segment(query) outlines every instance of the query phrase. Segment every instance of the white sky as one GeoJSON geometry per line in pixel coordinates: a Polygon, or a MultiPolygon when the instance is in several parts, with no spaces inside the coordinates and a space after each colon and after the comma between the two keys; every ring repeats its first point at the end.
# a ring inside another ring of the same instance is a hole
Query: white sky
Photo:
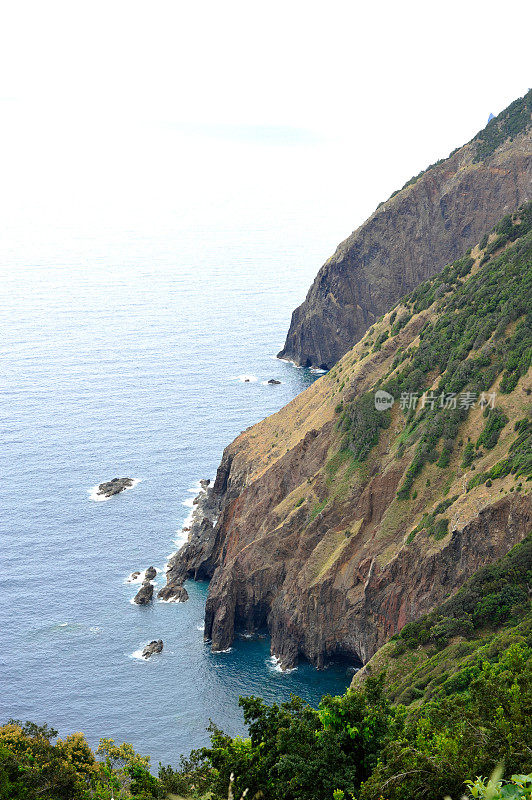
{"type": "Polygon", "coordinates": [[[2,139],[0,185],[0,266],[65,261],[76,251],[87,259],[113,245],[121,258],[133,258],[140,239],[147,249],[184,231],[237,229],[258,225],[276,234],[292,226],[291,237],[310,230],[323,238],[324,256],[408,178],[473,136],[487,121],[489,112],[497,113],[532,85],[530,70],[531,3],[527,2],[382,2],[362,5],[351,2],[205,2],[110,0],[104,2],[0,0],[0,135],[2,139]]]}

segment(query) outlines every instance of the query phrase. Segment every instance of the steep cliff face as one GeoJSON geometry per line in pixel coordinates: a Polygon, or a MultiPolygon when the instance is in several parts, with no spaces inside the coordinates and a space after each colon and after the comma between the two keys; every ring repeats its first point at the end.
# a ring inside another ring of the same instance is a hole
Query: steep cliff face
{"type": "Polygon", "coordinates": [[[285,345],[279,356],[304,366],[312,365],[329,368],[357,342],[369,327],[398,300],[422,281],[433,276],[470,247],[505,214],[532,198],[532,132],[531,128],[532,96],[531,92],[504,111],[470,142],[408,184],[375,211],[368,220],[345,240],[320,270],[303,304],[294,311],[285,345]]]}
{"type": "Polygon", "coordinates": [[[320,668],[336,655],[366,662],[390,636],[459,588],[480,566],[502,556],[532,528],[532,442],[530,361],[532,346],[532,207],[503,221],[485,243],[416,290],[384,318],[326,375],[277,413],[242,433],[226,450],[206,506],[211,511],[196,523],[184,548],[171,562],[167,581],[180,583],[186,578],[212,578],[206,607],[205,634],[217,651],[229,647],[236,632],[252,633],[269,629],[273,652],[285,667],[293,666],[302,655],[320,668]],[[376,410],[373,394],[379,389],[397,398],[389,410],[376,410]],[[405,402],[424,393],[429,402],[405,402]]]}

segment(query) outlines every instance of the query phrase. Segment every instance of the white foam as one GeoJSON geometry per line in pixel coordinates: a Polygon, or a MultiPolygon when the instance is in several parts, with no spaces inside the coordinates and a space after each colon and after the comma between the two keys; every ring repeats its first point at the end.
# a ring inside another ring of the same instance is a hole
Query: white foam
{"type": "Polygon", "coordinates": [[[158,601],[156,602],[168,604],[171,603],[179,603],[186,602],[177,598],[170,598],[168,599],[158,599],[158,601]]]}
{"type": "MultiPolygon", "coordinates": [[[[124,583],[129,584],[141,584],[145,581],[146,570],[142,570],[136,578],[132,577],[134,573],[131,573],[124,581],[124,583]]],[[[158,568],[155,568],[157,575],[162,571],[158,568]]],[[[155,581],[151,579],[150,583],[155,586],[155,581]]]]}
{"type": "Polygon", "coordinates": [[[299,365],[296,364],[293,360],[285,358],[280,358],[277,356],[272,356],[273,359],[277,360],[282,361],[289,364],[295,368],[298,369],[302,369],[303,367],[299,365]]]}
{"type": "Polygon", "coordinates": [[[142,647],[137,650],[136,650],[132,653],[131,653],[129,657],[132,658],[145,662],[149,661],[147,660],[150,660],[142,655],[144,648],[145,647],[142,647]]]}
{"type": "Polygon", "coordinates": [[[132,578],[133,574],[132,572],[125,580],[124,583],[129,584],[140,584],[143,582],[145,575],[146,570],[142,570],[136,578],[132,578]]]}
{"type": "Polygon", "coordinates": [[[232,380],[237,380],[243,383],[252,383],[257,382],[258,378],[254,375],[250,374],[242,374],[232,378],[232,380]]]}
{"type": "Polygon", "coordinates": [[[169,558],[176,554],[187,541],[189,532],[184,528],[189,528],[192,523],[195,510],[197,505],[194,501],[196,497],[206,492],[206,491],[198,480],[195,485],[187,490],[193,496],[182,501],[182,505],[190,510],[189,513],[184,521],[181,529],[177,533],[174,543],[178,549],[169,558]]]}
{"type": "Polygon", "coordinates": [[[58,626],[61,627],[65,627],[69,624],[66,622],[62,623],[59,623],[58,626]]]}
{"type": "Polygon", "coordinates": [[[205,628],[205,624],[204,622],[202,623],[197,625],[196,630],[201,631],[199,632],[204,632],[205,628]]]}
{"type": "Polygon", "coordinates": [[[212,652],[215,654],[226,654],[232,652],[233,648],[231,647],[228,648],[223,650],[218,650],[212,652]]]}
{"type": "Polygon", "coordinates": [[[311,368],[310,371],[313,374],[325,374],[329,371],[328,370],[316,368],[311,368]]]}
{"type": "MultiPolygon", "coordinates": [[[[102,502],[111,499],[114,495],[107,497],[104,495],[98,493],[100,484],[97,484],[89,490],[89,499],[96,502],[102,502]]],[[[126,491],[132,488],[142,481],[142,479],[133,479],[132,485],[126,488],[122,491],[126,491]]],[[[121,494],[122,492],[118,493],[121,494]]]]}
{"type": "Polygon", "coordinates": [[[273,671],[283,674],[289,674],[297,670],[297,667],[292,668],[288,669],[283,669],[280,658],[277,656],[273,655],[265,661],[269,668],[273,671]]]}
{"type": "Polygon", "coordinates": [[[101,633],[103,629],[97,626],[91,626],[89,629],[91,633],[101,633]]]}

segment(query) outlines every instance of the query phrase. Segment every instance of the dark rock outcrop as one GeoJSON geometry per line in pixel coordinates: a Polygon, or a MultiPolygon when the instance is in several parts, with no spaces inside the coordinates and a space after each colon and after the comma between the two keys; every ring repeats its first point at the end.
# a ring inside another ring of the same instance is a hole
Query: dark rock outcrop
{"type": "Polygon", "coordinates": [[[144,581],[141,587],[137,593],[134,598],[134,602],[139,605],[145,605],[152,601],[153,593],[154,589],[152,584],[148,581],[144,581]]]}
{"type": "MultiPolygon", "coordinates": [[[[504,215],[532,198],[532,131],[523,126],[520,134],[504,135],[509,108],[489,123],[488,128],[448,158],[430,168],[384,203],[341,244],[320,270],[302,305],[295,309],[284,347],[278,357],[294,361],[297,365],[329,368],[355,344],[372,324],[407,292],[426,279],[433,276],[473,245],[504,215]],[[491,138],[500,143],[497,148],[487,147],[485,142],[491,138]],[[492,134],[498,124],[501,131],[497,139],[492,134]]],[[[520,114],[530,122],[532,90],[517,103],[520,114]]]]}
{"type": "Polygon", "coordinates": [[[149,581],[154,580],[157,574],[157,570],[152,566],[151,566],[146,569],[145,574],[144,580],[148,580],[149,581]]]}
{"type": "Polygon", "coordinates": [[[134,482],[131,478],[124,477],[122,478],[115,478],[108,482],[101,483],[98,487],[97,495],[103,495],[108,498],[117,494],[132,486],[134,482]]]}
{"type": "Polygon", "coordinates": [[[189,597],[187,590],[182,586],[176,583],[172,583],[162,588],[158,593],[158,597],[165,602],[186,602],[189,597]]]}
{"type": "Polygon", "coordinates": [[[188,598],[188,594],[182,583],[189,578],[197,580],[209,580],[214,571],[217,554],[214,530],[219,508],[219,501],[221,494],[220,487],[216,485],[212,486],[210,480],[204,478],[200,483],[200,492],[194,499],[192,517],[189,526],[182,530],[188,534],[188,540],[182,547],[169,561],[166,573],[167,584],[158,592],[158,596],[161,600],[168,601],[185,602],[188,598]]]}
{"type": "Polygon", "coordinates": [[[280,385],[281,383],[281,381],[274,379],[270,379],[266,382],[270,385],[280,385]]]}
{"type": "Polygon", "coordinates": [[[154,654],[162,652],[163,648],[163,640],[152,640],[149,644],[145,646],[142,652],[142,657],[147,660],[154,654]]]}

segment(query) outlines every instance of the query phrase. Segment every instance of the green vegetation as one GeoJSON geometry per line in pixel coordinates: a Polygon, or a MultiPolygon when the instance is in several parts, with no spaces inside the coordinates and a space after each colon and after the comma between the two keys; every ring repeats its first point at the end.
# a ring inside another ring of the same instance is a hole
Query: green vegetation
{"type": "MultiPolygon", "coordinates": [[[[486,424],[476,444],[489,450],[494,447],[508,420],[502,409],[490,409],[488,391],[501,373],[501,393],[511,392],[532,364],[532,313],[529,306],[532,293],[532,203],[504,218],[494,229],[496,236],[489,248],[492,252],[481,269],[474,275],[470,274],[473,261],[468,254],[445,268],[439,276],[422,284],[401,302],[417,314],[436,303],[435,316],[420,330],[420,344],[398,354],[386,378],[374,387],[385,391],[403,403],[407,426],[398,441],[397,457],[401,458],[411,444],[418,443],[398,494],[398,499],[409,499],[415,480],[427,462],[436,462],[441,469],[449,467],[460,427],[477,401],[485,406],[486,424]],[[435,391],[429,391],[435,380],[435,374],[440,376],[435,391]],[[500,255],[494,255],[503,245],[509,245],[500,255]],[[504,335],[513,326],[511,336],[504,335]]],[[[363,462],[378,442],[381,429],[389,427],[390,413],[375,410],[374,392],[367,392],[349,403],[344,402],[339,425],[345,435],[341,449],[351,451],[356,462],[363,462]]],[[[514,453],[508,471],[520,469],[519,474],[530,475],[530,439],[526,438],[518,453],[514,453]]],[[[463,454],[463,467],[469,467],[480,454],[469,442],[463,454]]],[[[409,314],[393,321],[392,334],[410,319],[409,314]]],[[[389,335],[387,330],[377,337],[374,349],[378,349],[389,335]]],[[[500,477],[498,473],[486,478],[500,477]]]]}
{"type": "Polygon", "coordinates": [[[467,491],[481,484],[512,474],[516,477],[524,476],[528,482],[532,479],[532,420],[530,416],[515,423],[514,428],[518,435],[510,446],[508,457],[496,463],[490,470],[480,473],[467,482],[467,491]]]}
{"type": "Polygon", "coordinates": [[[81,733],[74,733],[63,739],[57,739],[57,731],[45,725],[39,726],[33,723],[11,720],[0,728],[0,799],[6,800],[109,800],[114,795],[115,800],[150,800],[167,796],[162,783],[149,772],[149,757],[143,757],[136,753],[130,744],[116,745],[112,739],[101,739],[95,756],[81,733]]]}
{"type": "Polygon", "coordinates": [[[312,509],[310,514],[309,521],[314,521],[319,514],[323,511],[328,502],[328,498],[326,498],[320,502],[315,504],[312,509]]]}
{"type": "Polygon", "coordinates": [[[361,396],[345,410],[342,419],[342,427],[346,434],[344,449],[346,447],[350,449],[356,461],[364,461],[371,450],[378,442],[380,430],[390,427],[390,415],[388,411],[383,412],[375,409],[375,397],[373,392],[368,392],[361,396]]]}
{"type": "Polygon", "coordinates": [[[502,768],[498,768],[488,781],[478,777],[475,781],[467,781],[465,782],[469,789],[470,796],[479,800],[531,800],[532,796],[532,774],[526,775],[513,775],[509,781],[500,780],[502,773],[502,768]]]}
{"type": "Polygon", "coordinates": [[[477,447],[484,446],[488,449],[493,449],[498,441],[500,433],[508,422],[508,417],[500,409],[496,408],[492,409],[486,408],[484,415],[488,417],[487,421],[484,428],[477,441],[477,447]]]}
{"type": "Polygon", "coordinates": [[[472,140],[476,145],[476,152],[475,161],[481,161],[488,157],[508,138],[512,139],[516,136],[530,127],[532,110],[532,89],[525,96],[516,100],[496,117],[492,119],[480,133],[472,140]]]}

